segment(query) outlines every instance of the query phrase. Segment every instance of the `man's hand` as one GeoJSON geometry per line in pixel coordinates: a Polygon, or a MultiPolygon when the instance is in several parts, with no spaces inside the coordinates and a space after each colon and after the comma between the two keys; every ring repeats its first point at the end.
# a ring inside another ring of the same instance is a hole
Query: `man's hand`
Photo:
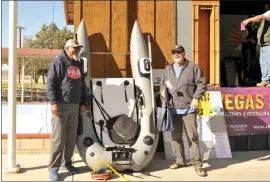
{"type": "Polygon", "coordinates": [[[191,108],[196,109],[197,109],[198,105],[198,99],[193,98],[192,102],[191,103],[191,108]]]}
{"type": "Polygon", "coordinates": [[[80,112],[84,111],[85,110],[85,106],[83,105],[81,105],[80,108],[80,112]]]}
{"type": "Polygon", "coordinates": [[[249,22],[250,24],[250,20],[248,19],[245,20],[240,23],[243,24],[245,27],[249,22]]]}
{"type": "Polygon", "coordinates": [[[52,104],[51,106],[51,110],[53,115],[60,116],[60,114],[59,109],[57,104],[52,104]]]}

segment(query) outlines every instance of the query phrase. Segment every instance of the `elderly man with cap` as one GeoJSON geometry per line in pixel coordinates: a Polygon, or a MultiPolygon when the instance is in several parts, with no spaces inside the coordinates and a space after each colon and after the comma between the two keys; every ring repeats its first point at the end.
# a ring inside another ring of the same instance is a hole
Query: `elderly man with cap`
{"type": "Polygon", "coordinates": [[[184,146],[182,136],[183,129],[185,130],[189,143],[191,155],[191,161],[193,166],[195,170],[199,176],[207,176],[206,172],[202,168],[203,165],[200,153],[199,145],[199,141],[197,129],[197,110],[198,102],[205,93],[207,88],[207,84],[202,71],[198,65],[193,62],[186,59],[185,56],[185,51],[184,47],[180,45],[176,45],[172,50],[172,56],[174,63],[168,65],[165,69],[162,75],[161,80],[161,88],[160,86],[161,99],[164,100],[165,92],[169,92],[170,100],[169,102],[175,111],[174,120],[174,128],[175,130],[171,132],[172,142],[171,140],[173,150],[176,157],[176,162],[169,167],[172,169],[176,169],[182,167],[186,167],[186,163],[184,151],[184,146]]]}
{"type": "Polygon", "coordinates": [[[58,181],[58,171],[61,165],[65,169],[74,174],[80,172],[72,164],[71,158],[73,154],[75,146],[77,133],[79,110],[82,112],[85,108],[85,85],[83,73],[83,68],[78,55],[82,46],[75,40],[70,39],[66,43],[65,48],[55,59],[51,64],[48,72],[47,83],[47,95],[51,104],[52,120],[51,124],[52,128],[51,141],[51,146],[49,166],[49,179],[53,181],[58,181]]]}

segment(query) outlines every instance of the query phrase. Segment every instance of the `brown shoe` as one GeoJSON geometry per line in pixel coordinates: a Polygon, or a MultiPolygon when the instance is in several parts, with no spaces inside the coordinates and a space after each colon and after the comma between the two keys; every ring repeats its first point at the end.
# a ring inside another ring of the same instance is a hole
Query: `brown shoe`
{"type": "Polygon", "coordinates": [[[173,164],[168,168],[172,169],[176,169],[185,167],[188,165],[184,164],[175,163],[173,164]]]}
{"type": "Polygon", "coordinates": [[[196,172],[200,177],[204,177],[207,176],[207,173],[201,166],[197,165],[192,166],[194,167],[194,169],[196,172]]]}
{"type": "Polygon", "coordinates": [[[258,82],[257,87],[266,87],[264,86],[268,85],[268,83],[262,82],[260,83],[259,84],[258,82]]]}

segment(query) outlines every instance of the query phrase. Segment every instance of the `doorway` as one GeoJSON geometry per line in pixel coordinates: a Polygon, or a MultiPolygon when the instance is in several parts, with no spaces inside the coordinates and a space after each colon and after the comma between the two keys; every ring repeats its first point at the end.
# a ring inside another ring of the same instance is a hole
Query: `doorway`
{"type": "Polygon", "coordinates": [[[193,58],[194,62],[198,64],[202,70],[206,79],[207,83],[214,86],[219,86],[219,15],[219,2],[217,1],[209,2],[195,1],[193,4],[193,46],[192,44],[193,50],[193,58]]]}
{"type": "Polygon", "coordinates": [[[199,52],[198,57],[199,55],[198,63],[203,72],[207,82],[208,84],[210,80],[210,66],[209,68],[210,62],[210,33],[209,35],[210,29],[210,19],[211,9],[204,9],[200,8],[199,11],[199,19],[200,21],[198,23],[199,28],[198,35],[198,46],[199,52]]]}

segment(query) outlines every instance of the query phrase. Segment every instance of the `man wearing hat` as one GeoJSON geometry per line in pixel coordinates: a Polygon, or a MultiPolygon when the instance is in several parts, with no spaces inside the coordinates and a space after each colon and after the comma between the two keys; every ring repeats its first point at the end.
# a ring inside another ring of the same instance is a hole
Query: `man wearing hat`
{"type": "Polygon", "coordinates": [[[172,50],[172,56],[174,63],[168,65],[163,72],[161,79],[161,86],[160,90],[161,96],[163,101],[165,97],[165,92],[167,91],[170,97],[170,103],[172,107],[175,111],[174,120],[174,128],[175,130],[171,132],[172,142],[171,140],[173,150],[176,157],[176,162],[169,167],[172,169],[176,169],[182,167],[186,167],[186,164],[184,152],[184,146],[182,136],[182,132],[184,128],[189,142],[191,157],[191,161],[193,166],[195,170],[199,176],[207,176],[206,172],[202,168],[203,164],[201,159],[199,145],[199,141],[197,129],[197,110],[198,102],[205,93],[207,88],[207,84],[202,71],[198,65],[193,62],[186,59],[185,56],[185,51],[184,47],[180,45],[176,45],[172,50]]]}
{"type": "Polygon", "coordinates": [[[61,165],[62,166],[71,173],[77,173],[79,170],[72,165],[71,158],[73,154],[75,146],[77,133],[79,110],[82,112],[85,108],[85,85],[82,65],[80,62],[79,55],[81,47],[76,40],[70,40],[66,41],[65,47],[50,65],[47,80],[47,95],[51,104],[52,118],[51,127],[52,125],[51,144],[50,159],[48,169],[49,167],[49,178],[53,181],[59,180],[57,173],[61,165]]]}

